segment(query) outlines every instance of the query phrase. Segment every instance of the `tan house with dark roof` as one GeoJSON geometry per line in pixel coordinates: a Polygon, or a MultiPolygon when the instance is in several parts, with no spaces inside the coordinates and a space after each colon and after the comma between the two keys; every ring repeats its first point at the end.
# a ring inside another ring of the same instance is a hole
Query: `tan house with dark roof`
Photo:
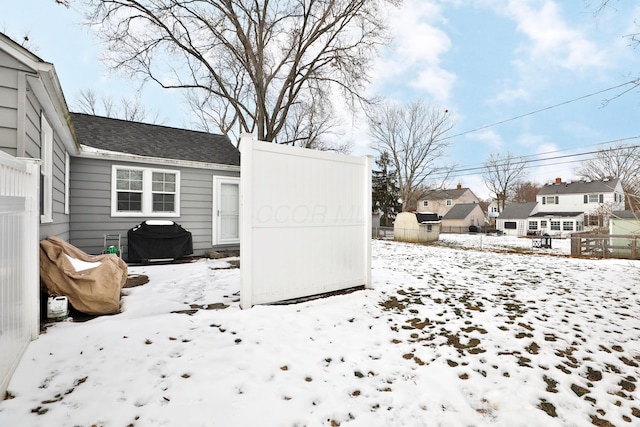
{"type": "Polygon", "coordinates": [[[423,198],[418,201],[417,206],[417,212],[432,212],[438,214],[439,217],[444,217],[456,204],[465,204],[474,203],[479,204],[480,201],[476,195],[468,188],[463,188],[459,183],[455,189],[433,190],[426,192],[423,198]]]}

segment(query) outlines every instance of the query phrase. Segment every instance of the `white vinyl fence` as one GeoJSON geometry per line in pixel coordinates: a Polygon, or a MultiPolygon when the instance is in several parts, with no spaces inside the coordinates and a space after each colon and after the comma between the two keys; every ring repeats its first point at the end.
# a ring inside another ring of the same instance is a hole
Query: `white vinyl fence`
{"type": "Polygon", "coordinates": [[[0,399],[4,398],[9,381],[29,342],[37,337],[39,332],[39,194],[39,164],[33,160],[19,160],[0,151],[0,399]]]}
{"type": "Polygon", "coordinates": [[[361,286],[370,287],[371,243],[371,160],[367,157],[355,157],[257,141],[244,135],[241,141],[241,308],[248,308],[256,304],[263,304],[305,297],[361,286]]]}

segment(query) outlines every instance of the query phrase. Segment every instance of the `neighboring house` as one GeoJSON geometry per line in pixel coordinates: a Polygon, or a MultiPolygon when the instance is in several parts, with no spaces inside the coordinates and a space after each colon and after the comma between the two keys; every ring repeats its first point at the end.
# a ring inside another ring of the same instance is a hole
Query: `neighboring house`
{"type": "Polygon", "coordinates": [[[556,178],[555,182],[543,186],[537,194],[536,201],[540,204],[539,211],[549,213],[565,213],[578,212],[584,214],[584,228],[602,227],[607,225],[610,212],[624,209],[625,199],[624,193],[619,179],[612,179],[597,181],[585,181],[563,182],[560,178],[556,178]]]}
{"type": "Polygon", "coordinates": [[[485,216],[479,204],[475,203],[461,203],[453,206],[443,217],[441,226],[442,230],[453,230],[468,231],[470,226],[482,227],[484,224],[485,216]]]}
{"type": "Polygon", "coordinates": [[[88,253],[99,253],[103,248],[103,234],[122,234],[123,250],[126,259],[126,235],[128,230],[145,220],[158,219],[174,221],[192,233],[194,254],[199,255],[210,249],[239,248],[239,197],[240,153],[227,137],[207,133],[82,114],[72,113],[71,117],[81,148],[77,156],[72,158],[70,203],[71,209],[70,243],[88,253]]]}
{"type": "Polygon", "coordinates": [[[455,189],[439,190],[433,190],[426,192],[423,198],[418,201],[416,210],[419,212],[427,211],[436,213],[441,218],[445,216],[453,206],[457,204],[472,203],[478,204],[480,201],[474,193],[468,188],[463,188],[459,183],[455,189]]]}
{"type": "Polygon", "coordinates": [[[500,213],[499,210],[499,205],[497,201],[498,200],[492,200],[490,204],[488,205],[487,210],[487,221],[489,225],[495,227],[496,223],[496,219],[497,219],[500,213]]]}
{"type": "Polygon", "coordinates": [[[496,229],[507,235],[520,237],[527,234],[528,224],[528,218],[537,213],[538,204],[535,202],[526,202],[524,203],[513,203],[507,204],[496,220],[496,229]]]}

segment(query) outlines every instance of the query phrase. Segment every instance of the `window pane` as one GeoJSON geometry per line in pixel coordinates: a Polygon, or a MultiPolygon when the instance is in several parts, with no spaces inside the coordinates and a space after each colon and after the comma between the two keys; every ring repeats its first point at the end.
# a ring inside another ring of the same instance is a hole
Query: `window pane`
{"type": "Polygon", "coordinates": [[[117,195],[117,210],[125,212],[140,212],[142,209],[142,193],[118,192],[117,195]]]}
{"type": "Polygon", "coordinates": [[[175,192],[176,190],[175,181],[176,183],[176,174],[171,173],[152,172],[152,191],[157,192],[175,192]]]}
{"type": "Polygon", "coordinates": [[[153,212],[174,212],[175,210],[174,203],[175,195],[171,194],[153,194],[153,212]]]}
{"type": "Polygon", "coordinates": [[[117,179],[116,186],[117,190],[127,190],[142,191],[142,171],[121,169],[118,169],[116,175],[117,179]]]}

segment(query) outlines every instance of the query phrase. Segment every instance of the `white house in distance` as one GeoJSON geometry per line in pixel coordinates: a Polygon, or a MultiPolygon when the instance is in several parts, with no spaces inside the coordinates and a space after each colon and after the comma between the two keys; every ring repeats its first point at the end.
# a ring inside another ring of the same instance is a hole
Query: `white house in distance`
{"type": "MultiPolygon", "coordinates": [[[[540,205],[538,211],[551,214],[580,212],[585,215],[583,219],[585,228],[607,226],[608,214],[613,211],[624,210],[625,197],[620,180],[616,178],[597,181],[572,181],[563,182],[561,178],[556,178],[555,182],[544,185],[537,195],[536,200],[540,205]]],[[[572,230],[565,231],[581,231],[576,229],[575,222],[572,230]]]]}
{"type": "Polygon", "coordinates": [[[587,181],[563,182],[561,178],[556,178],[555,182],[544,185],[537,195],[535,203],[525,204],[509,204],[498,218],[496,228],[506,234],[519,236],[530,235],[548,235],[565,237],[575,232],[580,232],[586,229],[598,227],[608,224],[608,217],[607,213],[624,209],[624,194],[619,179],[613,179],[597,181],[587,181]]]}

